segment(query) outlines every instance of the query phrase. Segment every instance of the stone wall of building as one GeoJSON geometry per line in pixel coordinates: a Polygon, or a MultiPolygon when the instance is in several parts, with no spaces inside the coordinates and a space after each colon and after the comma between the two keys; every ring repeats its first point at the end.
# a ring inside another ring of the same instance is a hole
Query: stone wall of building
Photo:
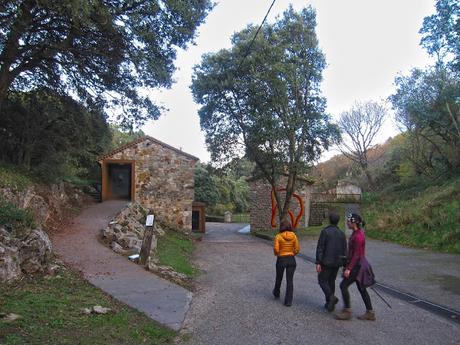
{"type": "MultiPolygon", "coordinates": [[[[250,181],[250,217],[251,231],[266,230],[271,229],[272,206],[271,197],[272,188],[269,184],[261,180],[250,181]]],[[[298,227],[304,227],[308,226],[308,221],[310,212],[311,186],[305,184],[300,181],[295,191],[296,194],[299,195],[303,202],[304,208],[304,213],[299,222],[298,227]]],[[[300,211],[300,206],[298,200],[293,197],[291,201],[291,205],[290,209],[293,213],[295,219],[300,211]]],[[[280,192],[281,199],[284,200],[285,194],[280,192]]],[[[276,213],[276,223],[278,223],[278,213],[276,213]]]]}
{"type": "Polygon", "coordinates": [[[152,140],[147,139],[114,154],[106,159],[123,160],[135,160],[135,191],[134,200],[144,207],[153,209],[164,221],[174,227],[187,231],[191,231],[192,225],[192,203],[194,199],[194,171],[196,160],[190,156],[179,152],[166,146],[160,144],[152,140]]]}
{"type": "Polygon", "coordinates": [[[346,181],[338,181],[336,189],[336,193],[337,195],[341,194],[354,195],[361,195],[362,191],[360,187],[354,184],[352,184],[346,181]]]}

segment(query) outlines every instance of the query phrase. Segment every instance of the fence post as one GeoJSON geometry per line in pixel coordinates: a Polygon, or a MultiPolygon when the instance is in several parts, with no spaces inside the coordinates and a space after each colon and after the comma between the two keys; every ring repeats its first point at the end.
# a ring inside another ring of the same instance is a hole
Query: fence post
{"type": "Polygon", "coordinates": [[[154,215],[148,215],[146,219],[145,229],[144,234],[144,236],[140,253],[139,260],[139,264],[144,265],[147,263],[148,258],[150,254],[153,236],[154,220],[154,215]]]}

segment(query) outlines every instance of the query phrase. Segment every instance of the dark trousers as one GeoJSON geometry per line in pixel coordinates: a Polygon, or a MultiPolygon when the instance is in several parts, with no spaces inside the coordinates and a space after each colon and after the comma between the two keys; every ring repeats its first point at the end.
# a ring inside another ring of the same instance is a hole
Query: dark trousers
{"type": "Polygon", "coordinates": [[[365,287],[360,284],[356,279],[359,271],[360,266],[356,265],[350,273],[349,277],[343,279],[340,285],[341,290],[345,308],[350,308],[351,304],[350,303],[350,296],[348,291],[348,287],[352,285],[355,281],[357,286],[365,305],[367,310],[372,310],[372,304],[368,293],[365,287]]]}
{"type": "Polygon", "coordinates": [[[292,304],[293,296],[293,278],[296,267],[296,260],[294,256],[282,256],[277,258],[276,265],[276,277],[275,286],[273,292],[275,296],[279,296],[280,292],[281,283],[283,278],[284,270],[286,270],[286,292],[284,304],[292,304]]]}
{"type": "Polygon", "coordinates": [[[335,289],[335,283],[339,267],[330,267],[322,266],[321,271],[318,275],[318,282],[321,288],[324,293],[326,301],[326,304],[330,300],[333,295],[334,297],[335,289]]]}

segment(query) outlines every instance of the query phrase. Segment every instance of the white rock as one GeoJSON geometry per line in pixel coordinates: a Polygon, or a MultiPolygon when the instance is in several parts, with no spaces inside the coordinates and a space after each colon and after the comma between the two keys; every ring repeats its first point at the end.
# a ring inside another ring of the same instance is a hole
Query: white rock
{"type": "Polygon", "coordinates": [[[111,309],[110,308],[106,308],[101,306],[93,306],[93,308],[92,308],[94,313],[99,314],[108,314],[106,313],[111,312],[111,309]]]}

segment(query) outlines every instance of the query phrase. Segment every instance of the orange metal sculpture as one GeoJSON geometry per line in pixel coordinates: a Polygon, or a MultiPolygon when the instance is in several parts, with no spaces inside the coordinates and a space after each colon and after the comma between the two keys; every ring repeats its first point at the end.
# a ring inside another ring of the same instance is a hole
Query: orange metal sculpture
{"type": "MultiPolygon", "coordinates": [[[[300,208],[300,212],[299,213],[295,218],[293,212],[290,210],[288,211],[293,229],[296,229],[304,213],[304,205],[301,197],[293,192],[293,197],[294,197],[298,200],[300,208]]],[[[273,228],[276,227],[276,222],[277,204],[275,196],[275,192],[276,191],[272,190],[271,195],[272,212],[271,213],[271,225],[273,228]]],[[[286,191],[285,187],[277,190],[278,191],[286,191]]]]}

